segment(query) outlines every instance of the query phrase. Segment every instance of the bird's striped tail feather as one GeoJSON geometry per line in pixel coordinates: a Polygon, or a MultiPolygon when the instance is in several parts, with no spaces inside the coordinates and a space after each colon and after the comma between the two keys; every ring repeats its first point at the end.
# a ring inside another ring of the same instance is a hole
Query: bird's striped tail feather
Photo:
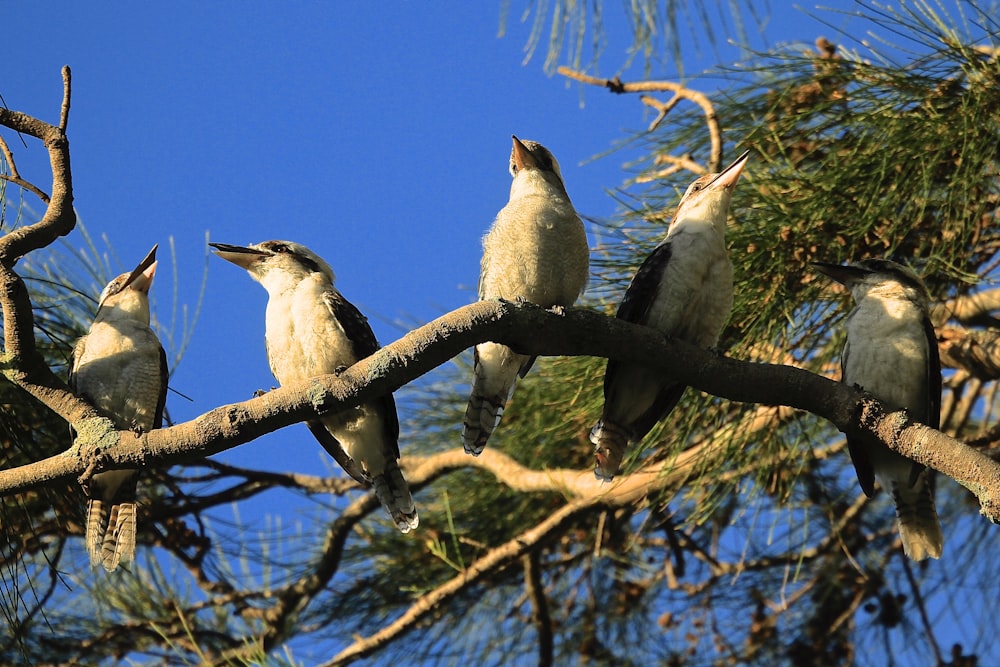
{"type": "Polygon", "coordinates": [[[387,461],[385,472],[371,480],[377,497],[399,530],[404,534],[418,527],[419,519],[411,493],[396,460],[387,461]]]}

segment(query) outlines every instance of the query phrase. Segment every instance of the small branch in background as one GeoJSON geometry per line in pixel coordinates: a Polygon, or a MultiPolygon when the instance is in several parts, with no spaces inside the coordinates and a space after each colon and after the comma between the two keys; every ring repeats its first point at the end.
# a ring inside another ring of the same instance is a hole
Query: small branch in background
{"type": "Polygon", "coordinates": [[[971,330],[955,327],[942,327],[937,330],[942,363],[947,367],[964,369],[974,378],[988,382],[1000,378],[1000,330],[971,330]]]}
{"type": "Polygon", "coordinates": [[[702,109],[709,134],[711,145],[709,165],[707,171],[718,172],[723,165],[721,129],[714,106],[707,96],[676,83],[667,81],[644,81],[625,83],[617,77],[609,80],[587,75],[566,67],[559,67],[556,72],[566,77],[590,85],[605,87],[615,94],[640,93],[673,92],[674,96],[670,101],[663,103],[645,95],[641,98],[644,103],[656,109],[660,114],[649,127],[649,131],[656,129],[670,110],[682,99],[686,99],[696,104],[702,109]]]}
{"type": "Polygon", "coordinates": [[[6,181],[23,188],[35,194],[43,203],[47,204],[50,200],[49,195],[33,184],[21,178],[16,165],[13,155],[4,139],[0,135],[0,149],[9,168],[10,174],[0,174],[0,180],[6,181]]]}
{"type": "Polygon", "coordinates": [[[521,557],[524,568],[525,586],[527,596],[532,605],[532,620],[535,626],[538,637],[538,667],[548,667],[553,664],[553,637],[552,624],[542,579],[540,559],[537,551],[532,551],[521,557]]]}

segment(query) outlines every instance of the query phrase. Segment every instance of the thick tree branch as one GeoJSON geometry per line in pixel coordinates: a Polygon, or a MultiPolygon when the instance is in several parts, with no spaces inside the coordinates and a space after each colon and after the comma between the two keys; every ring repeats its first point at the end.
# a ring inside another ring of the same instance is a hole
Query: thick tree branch
{"type": "Polygon", "coordinates": [[[396,389],[444,363],[474,344],[487,340],[505,343],[524,353],[543,355],[581,355],[607,357],[652,365],[699,390],[734,401],[796,408],[824,417],[845,433],[878,437],[894,449],[957,480],[978,496],[984,515],[1000,521],[1000,465],[951,438],[925,426],[911,423],[903,412],[886,414],[877,400],[859,390],[791,366],[745,362],[720,356],[665,337],[654,330],[582,309],[553,313],[532,305],[497,301],[484,301],[465,306],[415,330],[338,375],[324,376],[282,387],[250,401],[219,407],[189,422],[148,433],[116,432],[105,419],[87,419],[73,424],[79,434],[76,446],[66,453],[0,474],[0,494],[23,490],[42,482],[80,474],[90,465],[167,465],[221,452],[288,425],[322,414],[351,407],[396,389]]]}

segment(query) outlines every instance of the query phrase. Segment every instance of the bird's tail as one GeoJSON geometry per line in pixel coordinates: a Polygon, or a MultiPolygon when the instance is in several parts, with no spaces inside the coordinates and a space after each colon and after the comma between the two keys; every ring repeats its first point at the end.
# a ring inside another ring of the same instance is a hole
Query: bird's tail
{"type": "Polygon", "coordinates": [[[86,544],[92,566],[100,564],[108,571],[114,571],[121,562],[131,562],[134,558],[136,535],[136,503],[129,501],[111,504],[98,499],[91,499],[88,504],[88,516],[86,528],[86,544]]]}
{"type": "Polygon", "coordinates": [[[389,460],[383,474],[373,478],[372,482],[377,497],[399,530],[405,534],[418,526],[419,520],[412,495],[396,460],[389,460]]]}
{"type": "Polygon", "coordinates": [[[465,451],[475,456],[480,455],[492,433],[501,420],[504,409],[514,390],[517,376],[522,366],[530,363],[531,358],[516,354],[504,346],[490,343],[477,346],[476,352],[473,384],[463,424],[462,438],[465,451]]]}
{"type": "Polygon", "coordinates": [[[616,424],[602,418],[596,422],[590,433],[590,439],[595,448],[595,476],[602,481],[611,481],[618,472],[625,454],[630,437],[628,431],[616,424]]]}
{"type": "Polygon", "coordinates": [[[943,537],[940,523],[936,511],[931,482],[926,469],[918,476],[914,485],[909,487],[904,483],[892,483],[892,495],[895,503],[900,535],[905,554],[913,560],[920,561],[928,557],[940,558],[943,547],[943,537]]]}

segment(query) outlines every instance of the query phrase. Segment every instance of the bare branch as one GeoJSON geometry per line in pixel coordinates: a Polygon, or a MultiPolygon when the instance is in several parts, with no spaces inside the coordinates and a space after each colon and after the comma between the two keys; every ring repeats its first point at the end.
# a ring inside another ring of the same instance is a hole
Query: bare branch
{"type": "MultiPolygon", "coordinates": [[[[53,182],[47,208],[41,220],[35,224],[15,229],[0,238],[0,303],[4,324],[4,353],[2,359],[2,372],[11,381],[60,414],[73,420],[96,415],[95,411],[73,395],[61,380],[52,373],[35,346],[32,309],[24,283],[13,269],[16,262],[30,251],[47,246],[60,236],[68,234],[75,226],[68,140],[65,129],[70,100],[70,70],[67,66],[63,69],[64,87],[61,127],[51,125],[21,112],[0,108],[0,125],[42,140],[49,153],[53,182]]],[[[10,152],[4,151],[10,161],[10,152]]],[[[28,187],[38,194],[37,188],[28,187]]],[[[16,166],[11,171],[16,174],[16,166]]]]}
{"type": "Polygon", "coordinates": [[[654,130],[682,97],[698,105],[704,113],[711,143],[711,151],[708,171],[716,172],[722,168],[722,148],[721,129],[714,106],[707,96],[676,83],[668,81],[644,81],[625,83],[616,78],[611,80],[590,76],[563,66],[557,69],[558,73],[568,78],[584,83],[608,88],[612,92],[618,94],[628,93],[673,92],[675,97],[665,103],[652,103],[652,98],[643,95],[642,102],[659,110],[659,115],[649,127],[649,131],[654,130]]]}
{"type": "Polygon", "coordinates": [[[882,439],[891,448],[958,481],[978,496],[984,513],[994,521],[1000,520],[1000,464],[927,426],[911,423],[904,412],[887,413],[877,400],[859,390],[798,368],[775,364],[743,362],[705,351],[647,328],[580,308],[553,313],[536,306],[493,300],[467,305],[415,330],[340,374],[324,376],[282,387],[249,401],[218,407],[189,422],[148,433],[116,432],[107,420],[89,419],[73,423],[80,436],[70,452],[0,474],[0,494],[21,491],[42,482],[83,473],[89,466],[166,465],[218,453],[288,425],[323,414],[346,409],[392,391],[444,363],[476,343],[489,340],[507,344],[519,352],[533,354],[607,357],[654,366],[680,381],[705,392],[734,401],[796,408],[824,417],[845,433],[882,439]]]}

